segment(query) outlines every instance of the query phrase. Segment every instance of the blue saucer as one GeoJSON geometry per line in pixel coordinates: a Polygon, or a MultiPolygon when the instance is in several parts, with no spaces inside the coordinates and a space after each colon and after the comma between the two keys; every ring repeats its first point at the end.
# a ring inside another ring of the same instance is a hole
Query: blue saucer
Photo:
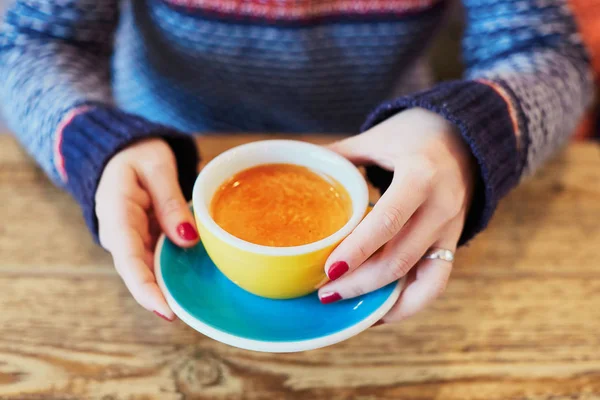
{"type": "Polygon", "coordinates": [[[374,292],[355,298],[328,305],[321,304],[316,292],[300,298],[285,300],[273,300],[254,295],[238,287],[224,276],[212,262],[201,243],[190,249],[181,249],[163,236],[157,244],[155,264],[155,270],[158,283],[172,309],[179,318],[196,330],[214,339],[230,345],[250,350],[269,352],[290,352],[308,350],[326,346],[342,341],[363,331],[383,317],[396,301],[401,291],[403,281],[391,284],[374,292]]]}

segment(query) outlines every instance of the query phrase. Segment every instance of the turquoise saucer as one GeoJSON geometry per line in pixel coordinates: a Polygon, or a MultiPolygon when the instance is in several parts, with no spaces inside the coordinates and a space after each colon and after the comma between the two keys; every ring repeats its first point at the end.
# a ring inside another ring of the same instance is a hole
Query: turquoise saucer
{"type": "Polygon", "coordinates": [[[285,300],[275,300],[259,297],[243,290],[227,279],[212,262],[201,243],[190,249],[181,249],[163,236],[159,241],[156,249],[155,270],[158,283],[174,313],[188,325],[207,336],[224,343],[244,349],[267,352],[294,352],[319,348],[343,341],[367,329],[385,315],[398,299],[404,282],[391,284],[374,292],[355,298],[328,305],[321,304],[316,292],[300,298],[285,300]]]}

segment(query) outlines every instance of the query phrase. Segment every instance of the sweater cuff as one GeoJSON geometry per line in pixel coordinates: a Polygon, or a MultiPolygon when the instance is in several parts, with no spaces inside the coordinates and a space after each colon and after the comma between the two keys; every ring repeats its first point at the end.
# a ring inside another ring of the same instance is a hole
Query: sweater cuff
{"type": "Polygon", "coordinates": [[[59,131],[58,150],[59,162],[63,170],[66,187],[80,205],[86,222],[95,240],[98,241],[98,222],[95,212],[95,194],[104,168],[110,159],[121,150],[137,141],[150,138],[162,138],[169,144],[176,156],[179,182],[186,199],[191,199],[192,190],[197,174],[197,167],[199,160],[199,154],[193,137],[179,132],[173,129],[109,107],[93,105],[83,107],[81,113],[76,113],[59,131]]]}
{"type": "MultiPolygon", "coordinates": [[[[436,113],[455,125],[477,161],[479,168],[479,178],[476,184],[471,205],[459,243],[463,245],[486,227],[494,212],[500,199],[516,185],[519,179],[519,157],[514,127],[506,102],[493,88],[484,83],[473,81],[458,81],[440,84],[430,90],[399,98],[381,105],[371,114],[361,129],[366,130],[405,109],[415,107],[423,108],[436,113]]],[[[371,165],[367,170],[367,175],[371,182],[383,192],[391,184],[392,173],[371,165]]]]}

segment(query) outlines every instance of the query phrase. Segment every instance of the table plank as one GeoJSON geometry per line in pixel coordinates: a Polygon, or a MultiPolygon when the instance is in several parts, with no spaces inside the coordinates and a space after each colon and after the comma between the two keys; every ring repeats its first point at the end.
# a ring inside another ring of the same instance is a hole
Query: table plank
{"type": "MultiPolygon", "coordinates": [[[[338,345],[315,351],[283,355],[263,354],[239,350],[208,339],[180,322],[168,324],[137,306],[112,268],[109,257],[91,242],[74,201],[51,184],[11,138],[0,136],[0,363],[0,400],[42,399],[369,399],[518,400],[600,399],[600,270],[595,248],[600,241],[600,147],[593,144],[574,144],[508,197],[501,206],[489,229],[458,255],[456,267],[446,293],[431,308],[400,325],[378,327],[338,345]]],[[[209,137],[198,140],[206,160],[239,143],[273,137],[269,135],[209,137]]],[[[332,138],[297,137],[324,143],[332,138]]]]}
{"type": "Polygon", "coordinates": [[[378,327],[338,345],[306,353],[283,355],[263,354],[234,349],[199,335],[180,322],[169,324],[138,308],[116,276],[106,274],[102,276],[39,276],[5,277],[0,279],[0,392],[5,396],[30,392],[50,396],[52,392],[80,396],[118,394],[117,399],[154,394],[156,399],[185,398],[181,394],[200,399],[242,398],[253,399],[352,398],[361,393],[384,398],[419,398],[462,399],[497,399],[520,398],[528,391],[548,400],[561,393],[568,396],[586,391],[600,397],[600,317],[597,306],[600,301],[600,280],[517,278],[510,279],[456,278],[450,283],[447,293],[432,308],[401,325],[378,327]]]}

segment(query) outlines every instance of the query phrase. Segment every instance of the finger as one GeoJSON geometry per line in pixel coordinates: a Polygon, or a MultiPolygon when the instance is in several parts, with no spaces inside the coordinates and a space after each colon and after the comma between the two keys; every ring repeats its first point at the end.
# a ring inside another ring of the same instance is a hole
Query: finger
{"type": "Polygon", "coordinates": [[[99,237],[102,247],[109,250],[114,238],[112,232],[121,229],[119,225],[125,221],[138,228],[144,242],[148,244],[151,240],[149,232],[147,213],[151,205],[151,201],[149,195],[138,183],[137,175],[132,168],[125,164],[115,168],[106,167],[96,192],[95,203],[95,211],[99,224],[99,237]]]}
{"type": "Polygon", "coordinates": [[[138,172],[143,185],[150,193],[156,217],[161,227],[167,236],[177,245],[183,247],[190,247],[196,244],[199,238],[195,225],[193,216],[182,193],[178,183],[177,172],[174,159],[156,163],[141,163],[138,169],[138,172]]]}
{"type": "Polygon", "coordinates": [[[102,247],[111,253],[114,247],[119,244],[119,232],[125,226],[130,226],[135,227],[137,233],[146,247],[150,247],[152,240],[147,213],[140,205],[128,199],[120,197],[112,197],[103,201],[104,207],[97,211],[97,215],[99,223],[99,237],[102,247]]]}
{"type": "Polygon", "coordinates": [[[147,310],[155,312],[166,319],[172,321],[175,317],[158,286],[154,275],[152,271],[152,252],[145,248],[140,237],[134,229],[129,228],[123,230],[121,234],[118,236],[119,242],[113,249],[112,254],[116,269],[130,292],[138,303],[147,310]]]}
{"type": "Polygon", "coordinates": [[[103,213],[110,214],[114,205],[114,201],[119,201],[126,199],[133,203],[138,205],[145,211],[149,210],[151,206],[151,200],[146,190],[139,185],[136,171],[128,165],[123,163],[118,165],[118,167],[107,167],[104,171],[96,193],[96,209],[97,215],[103,213]]]}
{"type": "Polygon", "coordinates": [[[440,233],[446,222],[433,212],[429,212],[429,207],[422,207],[405,226],[402,231],[386,244],[381,250],[366,261],[357,269],[341,278],[326,285],[318,291],[321,300],[327,302],[330,297],[342,299],[353,298],[378,289],[405,276],[439,237],[440,233]]]}
{"type": "Polygon", "coordinates": [[[372,210],[357,227],[330,255],[325,266],[325,270],[329,279],[336,280],[349,271],[353,271],[364,262],[381,247],[399,233],[409,219],[424,202],[429,192],[431,177],[427,176],[426,169],[416,171],[414,166],[401,165],[396,167],[393,182],[372,210]]]}
{"type": "MultiPolygon", "coordinates": [[[[363,143],[362,135],[357,135],[330,144],[325,147],[341,155],[352,162],[360,165],[373,162],[373,160],[369,153],[368,143],[363,143]]],[[[389,162],[390,166],[389,170],[393,169],[393,164],[389,162]]]]}
{"type": "Polygon", "coordinates": [[[157,286],[153,272],[153,255],[152,250],[148,248],[145,238],[150,236],[148,230],[148,218],[145,213],[134,211],[140,207],[127,200],[115,203],[109,216],[99,217],[100,238],[103,245],[111,254],[117,271],[122,278],[128,289],[139,304],[150,311],[154,311],[171,320],[175,317],[157,286]]]}
{"type": "MultiPolygon", "coordinates": [[[[407,285],[403,291],[398,301],[390,311],[382,320],[387,323],[400,321],[413,315],[425,308],[444,292],[452,269],[452,263],[442,260],[433,260],[427,259],[420,262],[415,269],[415,280],[407,285]]],[[[454,252],[461,233],[463,224],[461,220],[457,217],[449,226],[441,238],[432,246],[440,248],[448,249],[454,252]]]]}

